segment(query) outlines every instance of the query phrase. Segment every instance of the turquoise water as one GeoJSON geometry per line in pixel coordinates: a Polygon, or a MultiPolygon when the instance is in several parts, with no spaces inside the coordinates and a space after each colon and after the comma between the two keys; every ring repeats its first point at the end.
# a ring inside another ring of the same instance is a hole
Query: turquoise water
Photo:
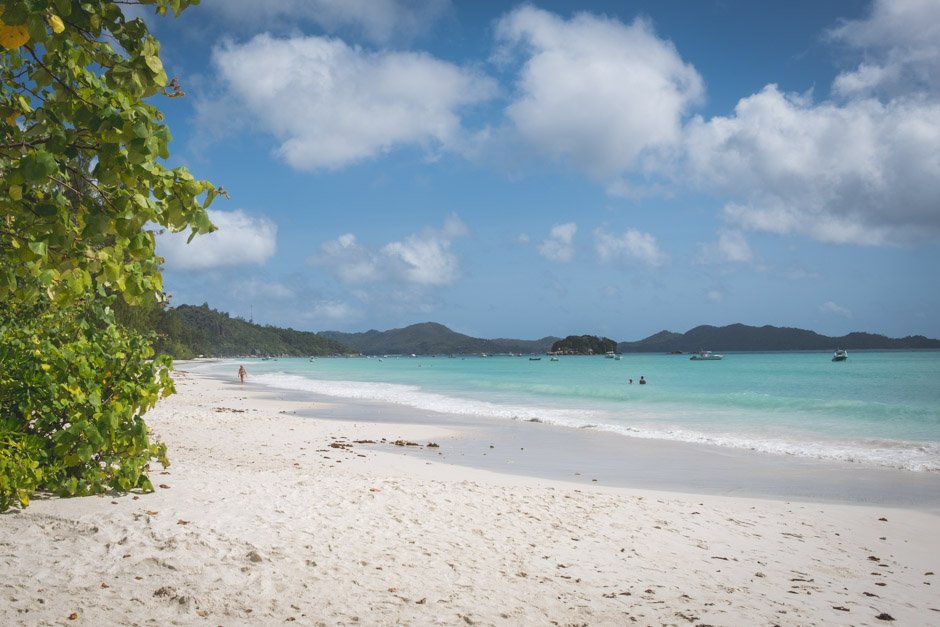
{"type": "MultiPolygon", "coordinates": [[[[940,352],[856,352],[845,362],[832,362],[830,353],[757,353],[727,354],[722,361],[689,361],[688,356],[650,355],[624,355],[620,361],[601,357],[561,357],[557,363],[544,356],[537,362],[524,357],[431,357],[244,360],[252,383],[349,399],[371,400],[460,415],[534,421],[610,431],[629,437],[686,441],[781,454],[841,460],[920,471],[940,471],[940,352]],[[649,383],[641,387],[636,382],[642,374],[649,383]]],[[[200,370],[234,377],[236,362],[201,363],[200,370]]]]}

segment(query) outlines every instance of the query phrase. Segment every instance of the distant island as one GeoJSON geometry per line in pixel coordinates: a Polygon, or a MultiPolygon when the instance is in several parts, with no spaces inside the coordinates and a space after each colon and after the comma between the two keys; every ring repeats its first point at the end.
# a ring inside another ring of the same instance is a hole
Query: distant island
{"type": "Polygon", "coordinates": [[[737,324],[720,327],[705,325],[696,327],[684,333],[662,331],[641,340],[616,342],[608,338],[591,335],[570,335],[564,338],[549,336],[534,340],[477,338],[456,332],[439,323],[427,322],[384,331],[373,330],[357,333],[326,331],[317,333],[258,324],[203,306],[183,305],[156,313],[142,325],[157,334],[156,350],[183,359],[201,355],[216,357],[253,356],[299,356],[415,354],[422,355],[541,354],[552,352],[571,354],[604,354],[611,351],[623,353],[686,353],[708,350],[730,352],[793,351],[815,350],[829,351],[839,348],[850,350],[899,350],[940,349],[940,340],[917,336],[894,338],[857,331],[841,337],[830,337],[802,329],[768,326],[759,327],[737,324]]]}
{"type": "Polygon", "coordinates": [[[617,342],[608,338],[589,335],[583,335],[577,336],[571,335],[554,343],[551,347],[551,352],[554,353],[568,355],[603,355],[609,352],[615,352],[617,348],[617,342]]]}

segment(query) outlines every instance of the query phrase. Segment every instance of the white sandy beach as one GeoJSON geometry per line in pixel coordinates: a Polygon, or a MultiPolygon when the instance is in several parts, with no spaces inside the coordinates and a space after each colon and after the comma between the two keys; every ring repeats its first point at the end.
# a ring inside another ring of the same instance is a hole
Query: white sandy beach
{"type": "Polygon", "coordinates": [[[178,391],[148,415],[148,424],[169,447],[172,467],[151,473],[156,493],[69,499],[38,498],[27,509],[0,515],[0,625],[84,624],[93,625],[389,624],[837,625],[936,625],[940,616],[940,515],[916,509],[792,502],[580,485],[495,473],[429,461],[435,454],[404,456],[390,442],[400,439],[425,445],[448,434],[439,426],[317,420],[292,414],[312,404],[272,399],[259,389],[177,372],[178,391]]]}

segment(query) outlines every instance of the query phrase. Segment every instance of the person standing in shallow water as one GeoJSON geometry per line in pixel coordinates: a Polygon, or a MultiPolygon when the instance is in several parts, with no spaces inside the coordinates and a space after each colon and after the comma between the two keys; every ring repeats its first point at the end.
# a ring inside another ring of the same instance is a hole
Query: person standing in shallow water
{"type": "Polygon", "coordinates": [[[240,365],[238,372],[238,375],[241,383],[243,384],[246,376],[247,372],[244,366],[240,365]]]}
{"type": "Polygon", "coordinates": [[[639,384],[642,385],[646,384],[647,382],[644,377],[642,374],[639,380],[639,384]]]}

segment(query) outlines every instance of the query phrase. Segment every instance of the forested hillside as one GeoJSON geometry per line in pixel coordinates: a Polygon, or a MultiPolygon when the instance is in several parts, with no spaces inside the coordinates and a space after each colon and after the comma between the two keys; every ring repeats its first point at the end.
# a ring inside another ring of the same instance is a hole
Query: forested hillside
{"type": "Polygon", "coordinates": [[[152,330],[157,333],[156,350],[180,359],[186,359],[200,355],[218,357],[249,355],[321,356],[354,352],[341,343],[315,333],[270,326],[261,326],[210,308],[206,303],[201,306],[182,305],[171,309],[152,309],[148,311],[125,308],[120,312],[125,321],[142,330],[152,330]]]}

